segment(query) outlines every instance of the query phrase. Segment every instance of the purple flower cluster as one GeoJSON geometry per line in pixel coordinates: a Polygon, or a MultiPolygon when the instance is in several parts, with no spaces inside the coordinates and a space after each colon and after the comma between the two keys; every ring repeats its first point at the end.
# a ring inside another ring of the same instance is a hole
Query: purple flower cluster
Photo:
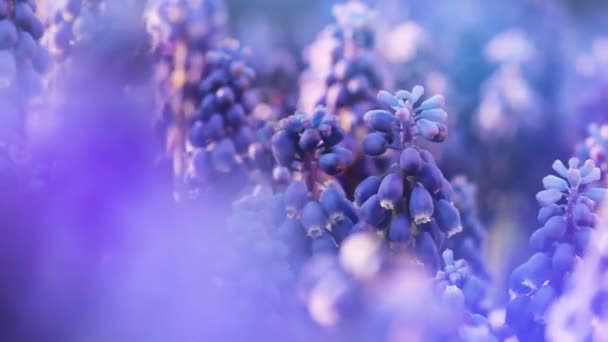
{"type": "Polygon", "coordinates": [[[593,160],[587,160],[582,164],[578,158],[570,158],[567,168],[559,159],[553,163],[553,169],[559,175],[548,175],[543,180],[544,190],[539,192],[536,197],[542,207],[538,215],[538,220],[542,227],[536,230],[529,238],[530,247],[534,254],[510,274],[509,283],[512,298],[507,307],[507,322],[521,340],[532,341],[544,338],[546,317],[549,308],[553,301],[566,290],[578,258],[583,257],[594,234],[594,228],[597,222],[595,212],[608,193],[608,190],[597,184],[600,179],[600,171],[593,160]]]}
{"type": "MultiPolygon", "coordinates": [[[[558,145],[568,140],[560,129],[569,120],[555,120],[559,78],[543,78],[540,69],[560,58],[543,52],[542,35],[531,35],[525,21],[511,26],[514,17],[535,17],[506,11],[496,16],[490,5],[474,0],[456,6],[442,0],[433,5],[411,4],[417,21],[391,28],[406,6],[397,1],[381,0],[377,11],[356,0],[332,6],[335,23],[325,27],[300,64],[301,40],[278,46],[280,34],[264,37],[256,27],[238,38],[255,42],[250,50],[227,34],[240,25],[226,22],[228,12],[236,20],[246,3],[212,0],[0,0],[0,237],[0,304],[7,323],[0,340],[293,341],[487,341],[604,340],[608,335],[608,267],[605,200],[608,195],[608,127],[604,121],[590,124],[589,137],[577,147],[576,158],[552,163],[555,174],[542,178],[543,190],[537,193],[539,229],[527,230],[536,210],[527,180],[541,178],[539,163],[561,157],[558,145]],[[444,28],[434,26],[449,17],[444,28]]],[[[279,22],[290,22],[307,36],[306,11],[294,2],[297,22],[284,7],[279,22]]],[[[605,64],[606,46],[594,44],[594,66],[605,64]]],[[[265,15],[272,14],[272,1],[256,4],[265,15]]],[[[575,67],[590,74],[584,59],[575,67]]],[[[533,15],[540,4],[526,6],[533,15]]],[[[261,20],[252,12],[249,24],[261,20]]]]}

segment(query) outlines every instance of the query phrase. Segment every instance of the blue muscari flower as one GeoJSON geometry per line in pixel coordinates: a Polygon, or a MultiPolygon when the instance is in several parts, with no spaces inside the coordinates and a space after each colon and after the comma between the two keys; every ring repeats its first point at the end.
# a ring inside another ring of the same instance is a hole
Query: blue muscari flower
{"type": "MultiPolygon", "coordinates": [[[[576,264],[576,268],[569,280],[568,285],[559,298],[553,304],[548,315],[547,326],[546,330],[548,339],[554,339],[575,340],[583,338],[590,341],[604,340],[606,336],[605,326],[608,321],[608,248],[606,237],[605,217],[602,217],[595,233],[594,239],[590,242],[581,261],[576,264]]],[[[560,248],[559,253],[570,254],[575,252],[571,246],[560,248]]],[[[550,292],[545,297],[549,298],[550,292]]]]}
{"type": "Polygon", "coordinates": [[[193,149],[194,154],[201,150],[209,154],[213,169],[209,171],[196,169],[198,165],[194,164],[190,173],[185,176],[194,180],[193,184],[197,184],[198,191],[209,192],[221,191],[225,193],[238,192],[248,178],[245,173],[249,165],[250,147],[256,140],[256,136],[248,121],[251,105],[248,94],[249,83],[253,80],[254,72],[246,66],[244,62],[247,52],[234,41],[227,41],[222,45],[207,54],[207,65],[204,70],[195,98],[200,100],[199,106],[192,115],[189,127],[188,149],[193,149]],[[244,80],[246,84],[242,84],[240,80],[244,80]]]}
{"type": "Polygon", "coordinates": [[[0,109],[3,113],[3,127],[4,132],[0,138],[4,142],[16,143],[15,139],[25,133],[26,113],[28,109],[28,103],[31,97],[38,94],[42,89],[42,78],[50,68],[51,62],[47,49],[40,44],[41,38],[45,32],[45,27],[41,20],[36,16],[34,3],[25,1],[9,2],[5,0],[3,6],[3,12],[0,19],[0,109]]]}
{"type": "MultiPolygon", "coordinates": [[[[355,118],[350,120],[357,123],[365,110],[375,105],[374,92],[378,90],[382,83],[381,73],[378,69],[375,59],[372,55],[374,44],[374,32],[370,22],[370,10],[362,3],[349,3],[335,6],[333,11],[337,24],[330,27],[329,31],[332,39],[336,41],[336,47],[332,52],[332,69],[325,82],[326,88],[319,103],[327,106],[337,113],[343,112],[355,118]]],[[[351,127],[345,127],[349,132],[351,127]]]]}
{"type": "MultiPolygon", "coordinates": [[[[357,211],[339,184],[323,181],[326,177],[341,174],[352,162],[352,152],[340,145],[343,135],[334,116],[330,115],[323,107],[319,107],[309,116],[302,114],[294,114],[279,121],[270,142],[270,147],[275,158],[276,165],[275,170],[281,169],[290,174],[290,181],[283,190],[279,188],[279,193],[283,193],[285,220],[297,220],[307,236],[308,251],[314,254],[337,250],[337,245],[349,235],[359,220],[357,211]]],[[[290,228],[296,223],[290,222],[290,228]]]]}
{"type": "Polygon", "coordinates": [[[411,143],[414,137],[419,136],[434,142],[442,142],[447,136],[447,114],[443,108],[444,104],[444,98],[440,95],[436,95],[420,102],[421,97],[424,93],[424,89],[420,86],[417,86],[411,91],[400,90],[394,95],[382,89],[377,96],[380,103],[391,110],[373,110],[366,113],[364,119],[372,131],[386,133],[390,138],[386,141],[391,141],[390,146],[403,149],[405,144],[411,143]]]}
{"type": "Polygon", "coordinates": [[[578,258],[584,255],[596,222],[595,210],[608,194],[607,190],[600,185],[600,170],[592,159],[586,160],[582,165],[578,158],[570,158],[567,166],[559,160],[554,162],[552,166],[557,175],[546,176],[543,180],[544,189],[535,196],[542,207],[537,218],[542,226],[530,236],[530,246],[534,254],[525,262],[513,270],[509,278],[509,287],[512,298],[507,307],[507,322],[517,336],[525,340],[544,330],[548,308],[556,298],[560,296],[568,286],[568,281],[578,258]]]}
{"type": "Polygon", "coordinates": [[[608,177],[606,176],[608,172],[608,125],[604,124],[603,125],[591,124],[588,129],[588,137],[583,144],[580,144],[577,148],[577,155],[582,159],[592,159],[601,170],[602,177],[602,181],[605,185],[608,181],[608,177]]]}
{"type": "Polygon", "coordinates": [[[445,185],[452,188],[452,195],[448,197],[453,199],[454,205],[458,210],[460,215],[462,227],[462,232],[449,239],[447,243],[450,249],[452,249],[456,258],[466,260],[473,270],[476,275],[485,279],[489,276],[484,261],[483,246],[486,235],[485,227],[481,223],[477,214],[476,191],[476,186],[468,181],[464,176],[458,176],[451,181],[451,184],[445,185]]]}
{"type": "Polygon", "coordinates": [[[464,300],[464,303],[470,312],[478,313],[485,310],[484,305],[488,289],[488,285],[474,274],[469,264],[463,259],[456,260],[452,249],[445,249],[442,253],[441,261],[443,266],[435,275],[435,285],[438,291],[442,293],[449,289],[460,292],[464,300]]]}
{"type": "Polygon", "coordinates": [[[343,138],[342,131],[334,117],[323,108],[319,107],[310,119],[303,114],[298,114],[285,118],[279,122],[279,128],[272,138],[271,147],[276,160],[278,164],[293,170],[307,172],[306,168],[317,167],[329,175],[335,176],[341,173],[352,163],[353,159],[351,151],[339,145],[343,138]]]}
{"type": "MultiPolygon", "coordinates": [[[[425,255],[430,252],[440,252],[445,246],[446,241],[463,230],[459,212],[452,203],[453,189],[440,170],[429,152],[414,145],[414,137],[422,134],[421,126],[430,123],[436,127],[444,125],[447,115],[442,108],[444,100],[442,96],[434,96],[426,100],[420,100],[424,92],[423,87],[417,86],[411,91],[399,91],[395,96],[386,91],[380,91],[377,97],[383,108],[368,111],[364,118],[371,131],[362,141],[363,151],[370,156],[383,156],[388,149],[399,151],[399,162],[391,165],[382,177],[371,176],[360,183],[354,191],[355,202],[360,208],[362,224],[357,227],[370,227],[382,231],[397,249],[399,245],[413,247],[421,259],[431,263],[431,270],[436,268],[439,255],[432,257],[425,255]],[[436,244],[432,249],[425,245],[429,242],[436,244]],[[406,218],[411,221],[407,224],[401,222],[406,218]],[[409,237],[414,237],[412,244],[409,237]]],[[[430,140],[441,141],[438,136],[426,137],[430,140]]]]}

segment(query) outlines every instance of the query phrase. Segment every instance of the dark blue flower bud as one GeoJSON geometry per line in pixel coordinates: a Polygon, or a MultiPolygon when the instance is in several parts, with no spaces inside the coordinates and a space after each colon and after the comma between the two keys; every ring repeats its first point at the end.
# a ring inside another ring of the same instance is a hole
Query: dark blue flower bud
{"type": "Polygon", "coordinates": [[[329,222],[326,214],[321,206],[318,202],[314,201],[309,201],[302,210],[302,214],[301,221],[304,228],[307,233],[310,237],[317,237],[321,235],[328,226],[329,222]]]}
{"type": "Polygon", "coordinates": [[[298,115],[291,116],[281,121],[281,124],[284,130],[293,135],[299,134],[303,132],[305,128],[304,124],[302,120],[301,114],[296,114],[298,115]]]}
{"type": "Polygon", "coordinates": [[[316,128],[320,126],[327,113],[326,109],[323,107],[317,107],[311,116],[311,125],[316,128]]]}
{"type": "Polygon", "coordinates": [[[433,200],[429,192],[419,183],[418,183],[412,191],[409,201],[409,213],[415,224],[420,224],[430,222],[432,216],[434,212],[434,207],[433,200]]]}
{"type": "Polygon", "coordinates": [[[378,228],[385,223],[387,217],[390,217],[390,212],[382,207],[380,201],[379,197],[376,193],[363,203],[360,209],[361,215],[363,219],[368,223],[378,228]]]}
{"type": "Polygon", "coordinates": [[[373,110],[367,112],[364,116],[365,121],[372,129],[383,132],[392,132],[397,126],[398,122],[397,118],[391,113],[385,110],[373,110]]]}
{"type": "Polygon", "coordinates": [[[336,242],[340,243],[349,236],[355,224],[348,218],[344,218],[333,225],[331,229],[331,233],[334,238],[336,242]]]}
{"type": "Polygon", "coordinates": [[[236,150],[240,155],[248,151],[249,147],[253,142],[255,138],[255,136],[253,132],[249,126],[241,126],[233,138],[236,150]]]}
{"type": "Polygon", "coordinates": [[[506,315],[505,319],[507,324],[516,331],[520,331],[526,328],[533,319],[533,315],[530,309],[530,297],[524,295],[520,295],[513,299],[507,304],[506,311],[506,315]]]}
{"type": "Polygon", "coordinates": [[[5,20],[0,20],[0,49],[7,49],[17,45],[18,35],[17,29],[12,21],[7,19],[3,19],[5,20]]]}
{"type": "Polygon", "coordinates": [[[509,288],[516,292],[525,294],[542,285],[548,278],[551,271],[552,259],[547,254],[539,252],[535,254],[527,261],[516,268],[511,274],[509,278],[509,288]]]}
{"type": "Polygon", "coordinates": [[[346,169],[347,165],[343,163],[343,161],[337,154],[333,153],[325,153],[320,156],[319,161],[319,166],[326,174],[331,175],[337,175],[341,173],[346,169]]]}
{"type": "Polygon", "coordinates": [[[572,206],[572,215],[574,222],[577,226],[592,226],[594,222],[594,218],[593,213],[589,207],[584,202],[578,202],[572,206]]]}
{"type": "Polygon", "coordinates": [[[245,112],[241,104],[236,104],[232,105],[225,115],[226,119],[226,122],[231,125],[235,126],[239,125],[243,123],[246,117],[246,116],[245,112]]]}
{"type": "Polygon", "coordinates": [[[560,239],[564,236],[567,227],[566,222],[564,218],[559,216],[554,216],[549,219],[542,228],[547,229],[550,238],[556,241],[560,239]]]}
{"type": "Polygon", "coordinates": [[[205,140],[219,140],[225,136],[225,126],[224,119],[222,115],[218,113],[212,115],[208,121],[203,125],[203,129],[205,133],[205,140]]]}
{"type": "Polygon", "coordinates": [[[572,271],[575,261],[575,249],[573,245],[568,243],[560,243],[556,248],[554,253],[552,262],[553,270],[558,273],[563,275],[567,272],[572,271]]]}
{"type": "Polygon", "coordinates": [[[540,209],[538,215],[538,221],[542,226],[546,223],[548,219],[554,216],[560,216],[564,213],[563,212],[560,206],[556,204],[551,204],[540,209]]]}
{"type": "Polygon", "coordinates": [[[404,213],[399,213],[393,217],[391,224],[389,228],[387,237],[390,242],[405,242],[411,239],[412,235],[412,227],[410,218],[404,213]]]}
{"type": "Polygon", "coordinates": [[[550,249],[554,241],[550,238],[547,230],[541,227],[532,234],[529,239],[529,244],[532,249],[536,251],[546,251],[550,249]]]}
{"type": "Polygon", "coordinates": [[[338,126],[334,125],[329,125],[325,123],[319,126],[319,130],[324,144],[329,147],[333,146],[339,143],[343,140],[344,136],[343,132],[338,126]]]}
{"type": "Polygon", "coordinates": [[[287,130],[282,130],[273,135],[271,143],[273,155],[278,163],[282,165],[290,165],[293,160],[294,160],[297,153],[297,148],[296,143],[292,135],[291,136],[287,130]]]}
{"type": "Polygon", "coordinates": [[[198,114],[202,120],[208,120],[211,116],[217,112],[216,99],[214,95],[212,94],[208,94],[210,95],[205,96],[199,106],[198,110],[198,114]]]}
{"type": "Polygon", "coordinates": [[[227,108],[233,104],[235,100],[235,95],[232,89],[233,88],[227,87],[229,86],[225,86],[220,88],[216,91],[217,104],[222,108],[227,108]]]}
{"type": "Polygon", "coordinates": [[[555,291],[551,285],[546,284],[541,286],[534,294],[529,303],[529,308],[535,318],[539,319],[543,319],[546,312],[549,307],[553,302],[557,295],[556,291],[555,291]]]}
{"type": "Polygon", "coordinates": [[[383,178],[383,179],[378,190],[378,195],[380,199],[382,207],[386,209],[393,210],[397,208],[402,201],[403,197],[403,180],[401,175],[394,173],[390,173],[383,178]]]}
{"type": "Polygon", "coordinates": [[[446,233],[448,238],[449,238],[461,232],[463,228],[460,221],[460,216],[459,212],[454,205],[447,201],[448,200],[441,200],[436,202],[434,210],[434,217],[438,224],[441,230],[446,233]]]}
{"type": "Polygon", "coordinates": [[[588,245],[592,238],[594,234],[593,228],[588,227],[579,227],[574,233],[573,239],[577,255],[582,256],[584,255],[588,245]]]}
{"type": "Polygon", "coordinates": [[[308,190],[306,185],[302,180],[298,180],[293,182],[286,188],[284,197],[286,212],[287,210],[288,217],[295,217],[299,211],[303,208],[306,203],[308,199],[308,190]]]}
{"type": "Polygon", "coordinates": [[[441,190],[437,195],[439,195],[438,198],[442,198],[447,200],[451,202],[453,201],[454,193],[454,189],[452,185],[449,181],[444,178],[442,181],[442,185],[441,190]]]}
{"type": "Polygon", "coordinates": [[[299,145],[302,150],[309,152],[314,150],[318,147],[321,142],[321,137],[318,130],[311,128],[307,128],[302,134],[300,138],[299,145]]]}
{"type": "Polygon", "coordinates": [[[416,175],[422,168],[423,163],[420,154],[417,149],[411,147],[407,147],[401,152],[400,159],[399,163],[401,168],[406,175],[416,175]]]}
{"type": "Polygon", "coordinates": [[[342,201],[342,206],[345,216],[348,218],[353,222],[358,222],[359,215],[357,209],[354,204],[345,197],[343,203],[342,201]]]}
{"type": "Polygon", "coordinates": [[[441,190],[442,185],[443,175],[440,169],[433,163],[426,163],[422,168],[418,176],[418,181],[423,184],[426,189],[431,193],[435,193],[441,190]]]}
{"type": "Polygon", "coordinates": [[[191,144],[196,147],[204,147],[205,145],[206,140],[204,124],[200,121],[196,121],[190,129],[188,137],[191,144]]]}
{"type": "Polygon", "coordinates": [[[372,156],[379,156],[385,153],[389,146],[388,142],[382,133],[376,132],[372,132],[365,137],[363,141],[363,149],[366,154],[372,156]]]}
{"type": "Polygon", "coordinates": [[[372,196],[378,192],[379,187],[381,183],[381,179],[376,176],[370,176],[365,179],[356,187],[354,195],[354,199],[356,204],[360,206],[372,196]]]}
{"type": "Polygon", "coordinates": [[[337,222],[341,220],[345,217],[343,206],[343,202],[345,201],[344,196],[342,192],[338,190],[336,185],[332,185],[323,190],[320,196],[319,201],[321,205],[325,211],[328,215],[331,222],[337,222]]]}
{"type": "Polygon", "coordinates": [[[544,226],[535,231],[530,237],[529,241],[531,247],[535,250],[539,251],[543,251],[547,250],[551,247],[553,243],[559,241],[563,236],[566,232],[566,223],[562,216],[553,216],[546,222],[544,226]]]}

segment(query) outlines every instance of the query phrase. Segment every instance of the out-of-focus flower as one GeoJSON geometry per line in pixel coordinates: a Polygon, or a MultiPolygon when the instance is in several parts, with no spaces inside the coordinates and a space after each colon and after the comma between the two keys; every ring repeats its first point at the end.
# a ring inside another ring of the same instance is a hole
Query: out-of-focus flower
{"type": "Polygon", "coordinates": [[[580,341],[582,339],[596,341],[602,341],[608,339],[608,226],[606,206],[604,206],[600,213],[596,231],[593,238],[589,240],[589,247],[574,271],[568,286],[563,296],[559,298],[549,311],[547,327],[547,338],[568,342],[580,341]]]}
{"type": "Polygon", "coordinates": [[[592,160],[587,160],[581,165],[578,158],[570,158],[567,168],[560,160],[554,162],[553,168],[559,176],[549,175],[543,179],[544,190],[539,192],[536,197],[542,207],[538,215],[538,220],[542,227],[538,229],[530,236],[529,243],[534,254],[510,274],[509,281],[511,300],[507,307],[507,324],[521,340],[533,340],[545,337],[545,327],[550,307],[554,302],[568,287],[571,280],[571,275],[580,257],[584,257],[596,234],[593,228],[597,225],[597,217],[594,213],[606,198],[608,190],[597,185],[600,178],[600,171],[592,160]]]}
{"type": "Polygon", "coordinates": [[[413,21],[407,21],[391,29],[389,32],[385,33],[380,41],[382,45],[382,52],[391,63],[407,63],[411,61],[415,58],[420,46],[427,38],[427,37],[422,27],[413,21]]]}
{"type": "Polygon", "coordinates": [[[536,51],[534,47],[527,37],[525,32],[523,30],[515,28],[503,32],[497,35],[486,45],[485,52],[486,58],[492,62],[499,64],[517,64],[522,65],[533,60],[536,56],[536,51]]]}
{"type": "Polygon", "coordinates": [[[577,148],[578,155],[582,158],[589,158],[594,160],[602,172],[602,180],[604,183],[608,182],[607,172],[608,174],[608,125],[603,125],[591,124],[588,129],[589,135],[583,144],[580,144],[577,148]]]}

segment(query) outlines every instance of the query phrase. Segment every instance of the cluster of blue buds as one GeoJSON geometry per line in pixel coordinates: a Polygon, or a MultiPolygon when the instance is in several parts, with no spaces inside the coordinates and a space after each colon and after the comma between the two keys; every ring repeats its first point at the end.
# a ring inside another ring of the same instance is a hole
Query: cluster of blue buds
{"type": "Polygon", "coordinates": [[[534,253],[531,257],[512,272],[509,279],[509,286],[512,298],[507,307],[507,324],[522,341],[542,339],[545,329],[547,310],[556,298],[564,292],[567,287],[578,258],[584,256],[588,244],[593,237],[597,218],[594,212],[608,193],[606,189],[597,184],[600,179],[600,170],[592,159],[581,164],[579,158],[571,158],[566,166],[560,160],[553,162],[553,168],[559,176],[549,175],[543,179],[544,190],[539,192],[536,197],[542,207],[538,215],[538,220],[542,227],[536,230],[529,239],[530,247],[534,253]]]}
{"type": "Polygon", "coordinates": [[[594,160],[602,172],[602,182],[607,185],[608,181],[608,125],[601,125],[593,124],[588,127],[589,135],[583,144],[578,147],[578,154],[583,160],[588,158],[594,160]]]}
{"type": "Polygon", "coordinates": [[[207,67],[200,83],[198,97],[201,99],[188,124],[188,143],[194,148],[191,152],[191,169],[193,178],[208,187],[222,179],[239,182],[246,179],[246,160],[249,149],[255,138],[255,134],[249,123],[249,116],[253,106],[247,92],[255,76],[255,72],[247,66],[244,60],[246,51],[233,41],[227,41],[224,45],[208,53],[206,57],[207,67]]]}
{"type": "Polygon", "coordinates": [[[45,27],[35,13],[36,9],[32,1],[0,0],[0,102],[9,103],[15,100],[16,94],[38,92],[41,88],[41,75],[49,69],[50,61],[47,50],[40,46],[39,41],[45,32],[45,27]]]}
{"type": "Polygon", "coordinates": [[[69,0],[57,12],[52,19],[52,23],[49,29],[49,34],[46,43],[53,57],[59,60],[64,60],[69,57],[71,51],[76,43],[84,39],[90,39],[95,30],[99,29],[101,16],[102,16],[104,0],[69,0]]]}
{"type": "Polygon", "coordinates": [[[159,162],[169,168],[169,174],[176,173],[181,176],[185,171],[185,161],[182,152],[186,137],[183,129],[187,116],[196,110],[196,106],[201,101],[199,87],[206,65],[206,54],[222,42],[226,16],[222,0],[203,0],[199,1],[173,0],[171,1],[157,1],[149,5],[149,10],[145,13],[146,27],[150,35],[151,45],[156,62],[155,78],[158,101],[156,111],[155,129],[159,146],[159,162]]]}
{"type": "Polygon", "coordinates": [[[165,56],[174,55],[180,44],[186,45],[190,54],[199,53],[203,54],[213,48],[218,42],[223,33],[226,19],[224,5],[222,0],[202,0],[196,1],[178,0],[158,1],[149,15],[148,22],[149,29],[154,36],[160,54],[165,56]]]}
{"type": "Polygon", "coordinates": [[[294,170],[314,173],[314,170],[319,168],[327,174],[333,176],[338,175],[346,169],[352,162],[353,157],[351,151],[340,144],[344,138],[344,134],[337,121],[336,117],[328,113],[326,109],[319,106],[309,118],[304,114],[297,114],[286,118],[280,121],[278,130],[273,136],[271,141],[272,151],[278,165],[294,170]]]}
{"type": "Polygon", "coordinates": [[[448,131],[443,123],[447,115],[441,108],[444,99],[438,95],[430,98],[417,105],[423,92],[422,87],[415,87],[412,92],[400,91],[394,96],[385,91],[381,91],[378,96],[379,100],[392,108],[394,113],[388,110],[373,110],[365,113],[365,119],[372,130],[363,141],[363,149],[369,156],[381,156],[390,148],[399,152],[399,162],[391,166],[389,172],[383,176],[371,176],[360,183],[355,192],[355,202],[360,208],[363,222],[377,230],[384,231],[388,240],[399,244],[410,245],[413,239],[418,256],[434,272],[439,267],[439,251],[445,247],[446,240],[462,231],[459,212],[452,202],[452,187],[436,164],[431,154],[427,151],[419,148],[412,143],[415,136],[422,136],[432,141],[442,141],[448,131]]]}
{"type": "Polygon", "coordinates": [[[94,58],[96,63],[105,62],[106,72],[123,73],[133,75],[138,70],[139,74],[151,71],[147,65],[151,60],[148,55],[150,40],[143,21],[139,14],[145,9],[146,1],[138,0],[127,0],[123,1],[109,0],[67,0],[62,7],[58,8],[52,19],[48,34],[45,38],[45,43],[51,54],[57,61],[62,62],[76,54],[80,54],[89,59],[94,58]],[[142,65],[133,67],[133,63],[143,64],[141,58],[146,58],[147,63],[142,71],[142,65]]]}
{"type": "Polygon", "coordinates": [[[443,109],[444,103],[443,95],[435,95],[423,101],[424,90],[423,86],[415,86],[411,91],[401,90],[393,95],[386,91],[379,91],[378,100],[391,110],[385,109],[373,110],[366,113],[364,117],[372,132],[363,140],[364,152],[371,156],[379,156],[385,153],[389,148],[401,150],[411,143],[415,137],[422,137],[433,142],[443,142],[447,136],[448,132],[446,123],[447,119],[447,112],[443,109]]]}
{"type": "Polygon", "coordinates": [[[600,215],[600,219],[593,239],[590,243],[584,256],[574,272],[570,286],[551,308],[548,316],[547,329],[547,337],[552,340],[576,341],[582,339],[589,341],[602,341],[608,339],[608,227],[604,216],[600,215]]]}
{"type": "Polygon", "coordinates": [[[273,224],[277,227],[277,237],[289,246],[292,260],[298,263],[304,261],[307,255],[323,253],[336,253],[339,244],[350,234],[358,220],[356,209],[346,197],[342,189],[337,183],[327,183],[317,196],[303,180],[295,180],[290,183],[284,191],[274,195],[272,208],[273,224]]]}
{"type": "Polygon", "coordinates": [[[445,249],[442,254],[442,259],[443,269],[438,271],[435,277],[435,285],[437,290],[441,295],[449,298],[454,301],[455,305],[464,306],[472,312],[484,312],[485,308],[483,302],[487,294],[488,285],[479,278],[475,276],[472,269],[465,259],[461,259],[455,260],[452,249],[445,249]]]}
{"type": "Polygon", "coordinates": [[[337,24],[331,27],[330,31],[336,43],[331,54],[332,67],[326,78],[326,90],[320,102],[336,113],[340,114],[344,111],[360,120],[363,113],[375,106],[376,102],[374,95],[382,85],[382,77],[373,54],[373,50],[375,38],[371,23],[374,13],[364,4],[360,2],[350,2],[342,4],[335,5],[333,11],[337,24]]]}
{"type": "Polygon", "coordinates": [[[499,341],[494,333],[491,325],[488,319],[484,316],[487,311],[487,295],[489,288],[488,284],[473,274],[475,273],[466,260],[460,259],[456,260],[452,249],[445,249],[442,254],[442,261],[443,269],[438,271],[434,279],[435,289],[444,304],[450,306],[452,310],[464,312],[465,320],[460,328],[460,336],[463,341],[499,341]]]}

